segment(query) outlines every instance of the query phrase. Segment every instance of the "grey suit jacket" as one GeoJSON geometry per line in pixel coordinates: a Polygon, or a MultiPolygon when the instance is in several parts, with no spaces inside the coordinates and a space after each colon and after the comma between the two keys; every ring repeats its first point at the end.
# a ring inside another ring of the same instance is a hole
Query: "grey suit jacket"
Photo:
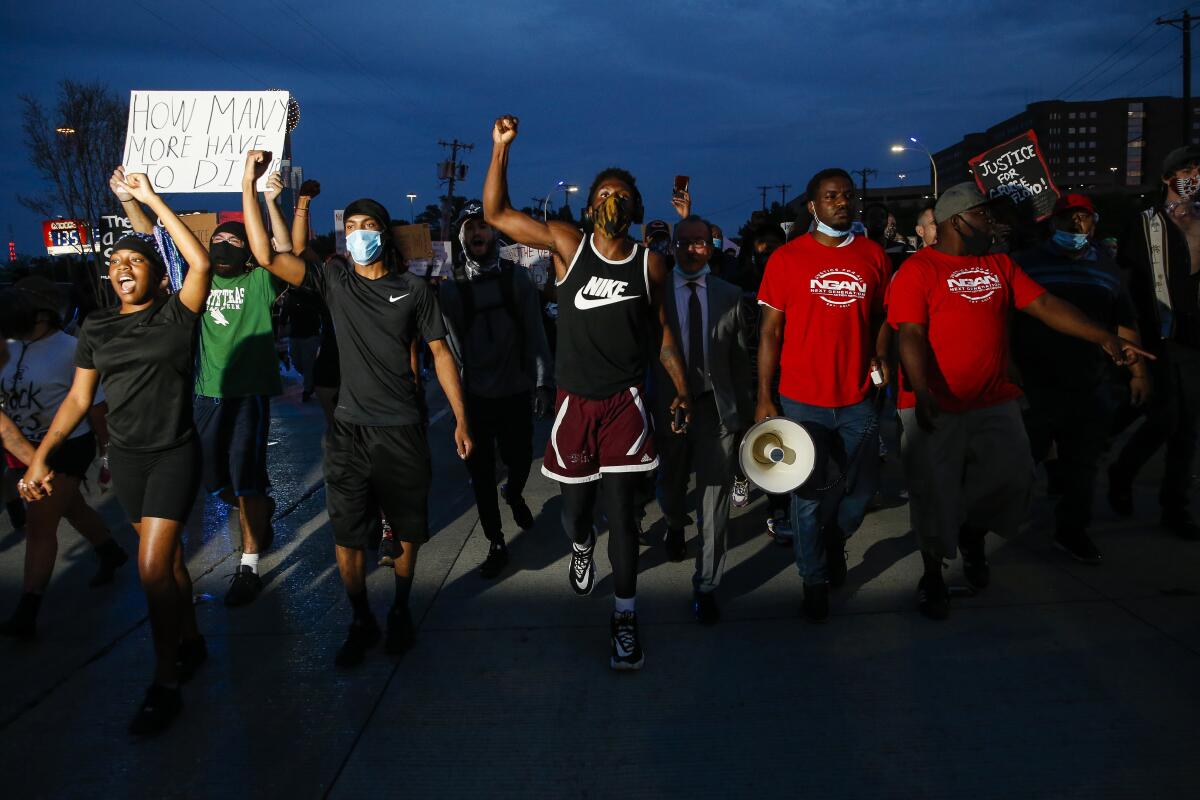
{"type": "MultiPolygon", "coordinates": [[[[754,411],[751,400],[751,374],[748,348],[752,324],[739,287],[710,274],[706,279],[708,303],[707,347],[708,353],[708,377],[713,387],[714,397],[721,423],[731,433],[740,431],[752,424],[754,411]]],[[[669,407],[675,396],[674,385],[659,361],[652,358],[651,406],[660,430],[669,430],[670,420],[669,407]]],[[[676,308],[673,273],[668,273],[668,284],[663,293],[667,320],[678,343],[682,342],[687,334],[680,330],[679,314],[676,308]]]]}

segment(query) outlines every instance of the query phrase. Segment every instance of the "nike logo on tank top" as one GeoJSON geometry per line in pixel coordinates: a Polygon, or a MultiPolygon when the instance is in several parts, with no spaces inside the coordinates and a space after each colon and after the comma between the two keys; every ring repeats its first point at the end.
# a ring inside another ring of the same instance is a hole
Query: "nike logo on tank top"
{"type": "Polygon", "coordinates": [[[643,383],[648,365],[650,321],[650,298],[648,278],[648,250],[636,242],[630,255],[621,261],[611,261],[598,254],[589,234],[582,241],[563,280],[557,284],[559,307],[557,332],[556,380],[560,387],[575,394],[594,399],[602,399],[643,383]]]}

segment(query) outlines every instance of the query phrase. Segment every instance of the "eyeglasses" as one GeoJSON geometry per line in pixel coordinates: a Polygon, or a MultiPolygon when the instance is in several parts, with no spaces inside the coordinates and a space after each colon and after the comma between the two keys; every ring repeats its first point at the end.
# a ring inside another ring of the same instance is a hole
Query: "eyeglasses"
{"type": "Polygon", "coordinates": [[[689,250],[692,249],[711,249],[713,245],[711,241],[707,239],[700,238],[698,239],[677,239],[675,243],[677,249],[689,250]]]}

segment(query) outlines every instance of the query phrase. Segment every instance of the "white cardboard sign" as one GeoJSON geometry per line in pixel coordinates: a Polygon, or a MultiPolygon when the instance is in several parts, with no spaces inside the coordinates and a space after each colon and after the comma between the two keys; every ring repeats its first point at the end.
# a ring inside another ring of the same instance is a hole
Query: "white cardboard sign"
{"type": "Polygon", "coordinates": [[[253,149],[270,151],[274,155],[267,172],[258,183],[259,192],[264,190],[267,176],[279,170],[287,129],[289,93],[285,91],[151,91],[133,90],[131,96],[123,162],[126,172],[142,172],[148,175],[155,190],[160,193],[213,192],[240,192],[246,153],[253,149]]]}

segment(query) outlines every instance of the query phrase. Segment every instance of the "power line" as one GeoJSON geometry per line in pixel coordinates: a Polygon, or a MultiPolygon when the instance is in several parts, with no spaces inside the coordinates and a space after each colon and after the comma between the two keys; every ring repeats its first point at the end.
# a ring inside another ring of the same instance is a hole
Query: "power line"
{"type": "Polygon", "coordinates": [[[1160,55],[1162,51],[1156,49],[1150,53],[1127,70],[1098,89],[1092,92],[1087,99],[1095,99],[1099,97],[1111,87],[1117,84],[1151,60],[1160,55]]]}
{"type": "Polygon", "coordinates": [[[1098,63],[1053,96],[1063,98],[1069,93],[1085,85],[1090,80],[1090,76],[1113,59],[1127,46],[1142,35],[1142,33],[1154,26],[1155,21],[1151,20],[1098,63]]]}

